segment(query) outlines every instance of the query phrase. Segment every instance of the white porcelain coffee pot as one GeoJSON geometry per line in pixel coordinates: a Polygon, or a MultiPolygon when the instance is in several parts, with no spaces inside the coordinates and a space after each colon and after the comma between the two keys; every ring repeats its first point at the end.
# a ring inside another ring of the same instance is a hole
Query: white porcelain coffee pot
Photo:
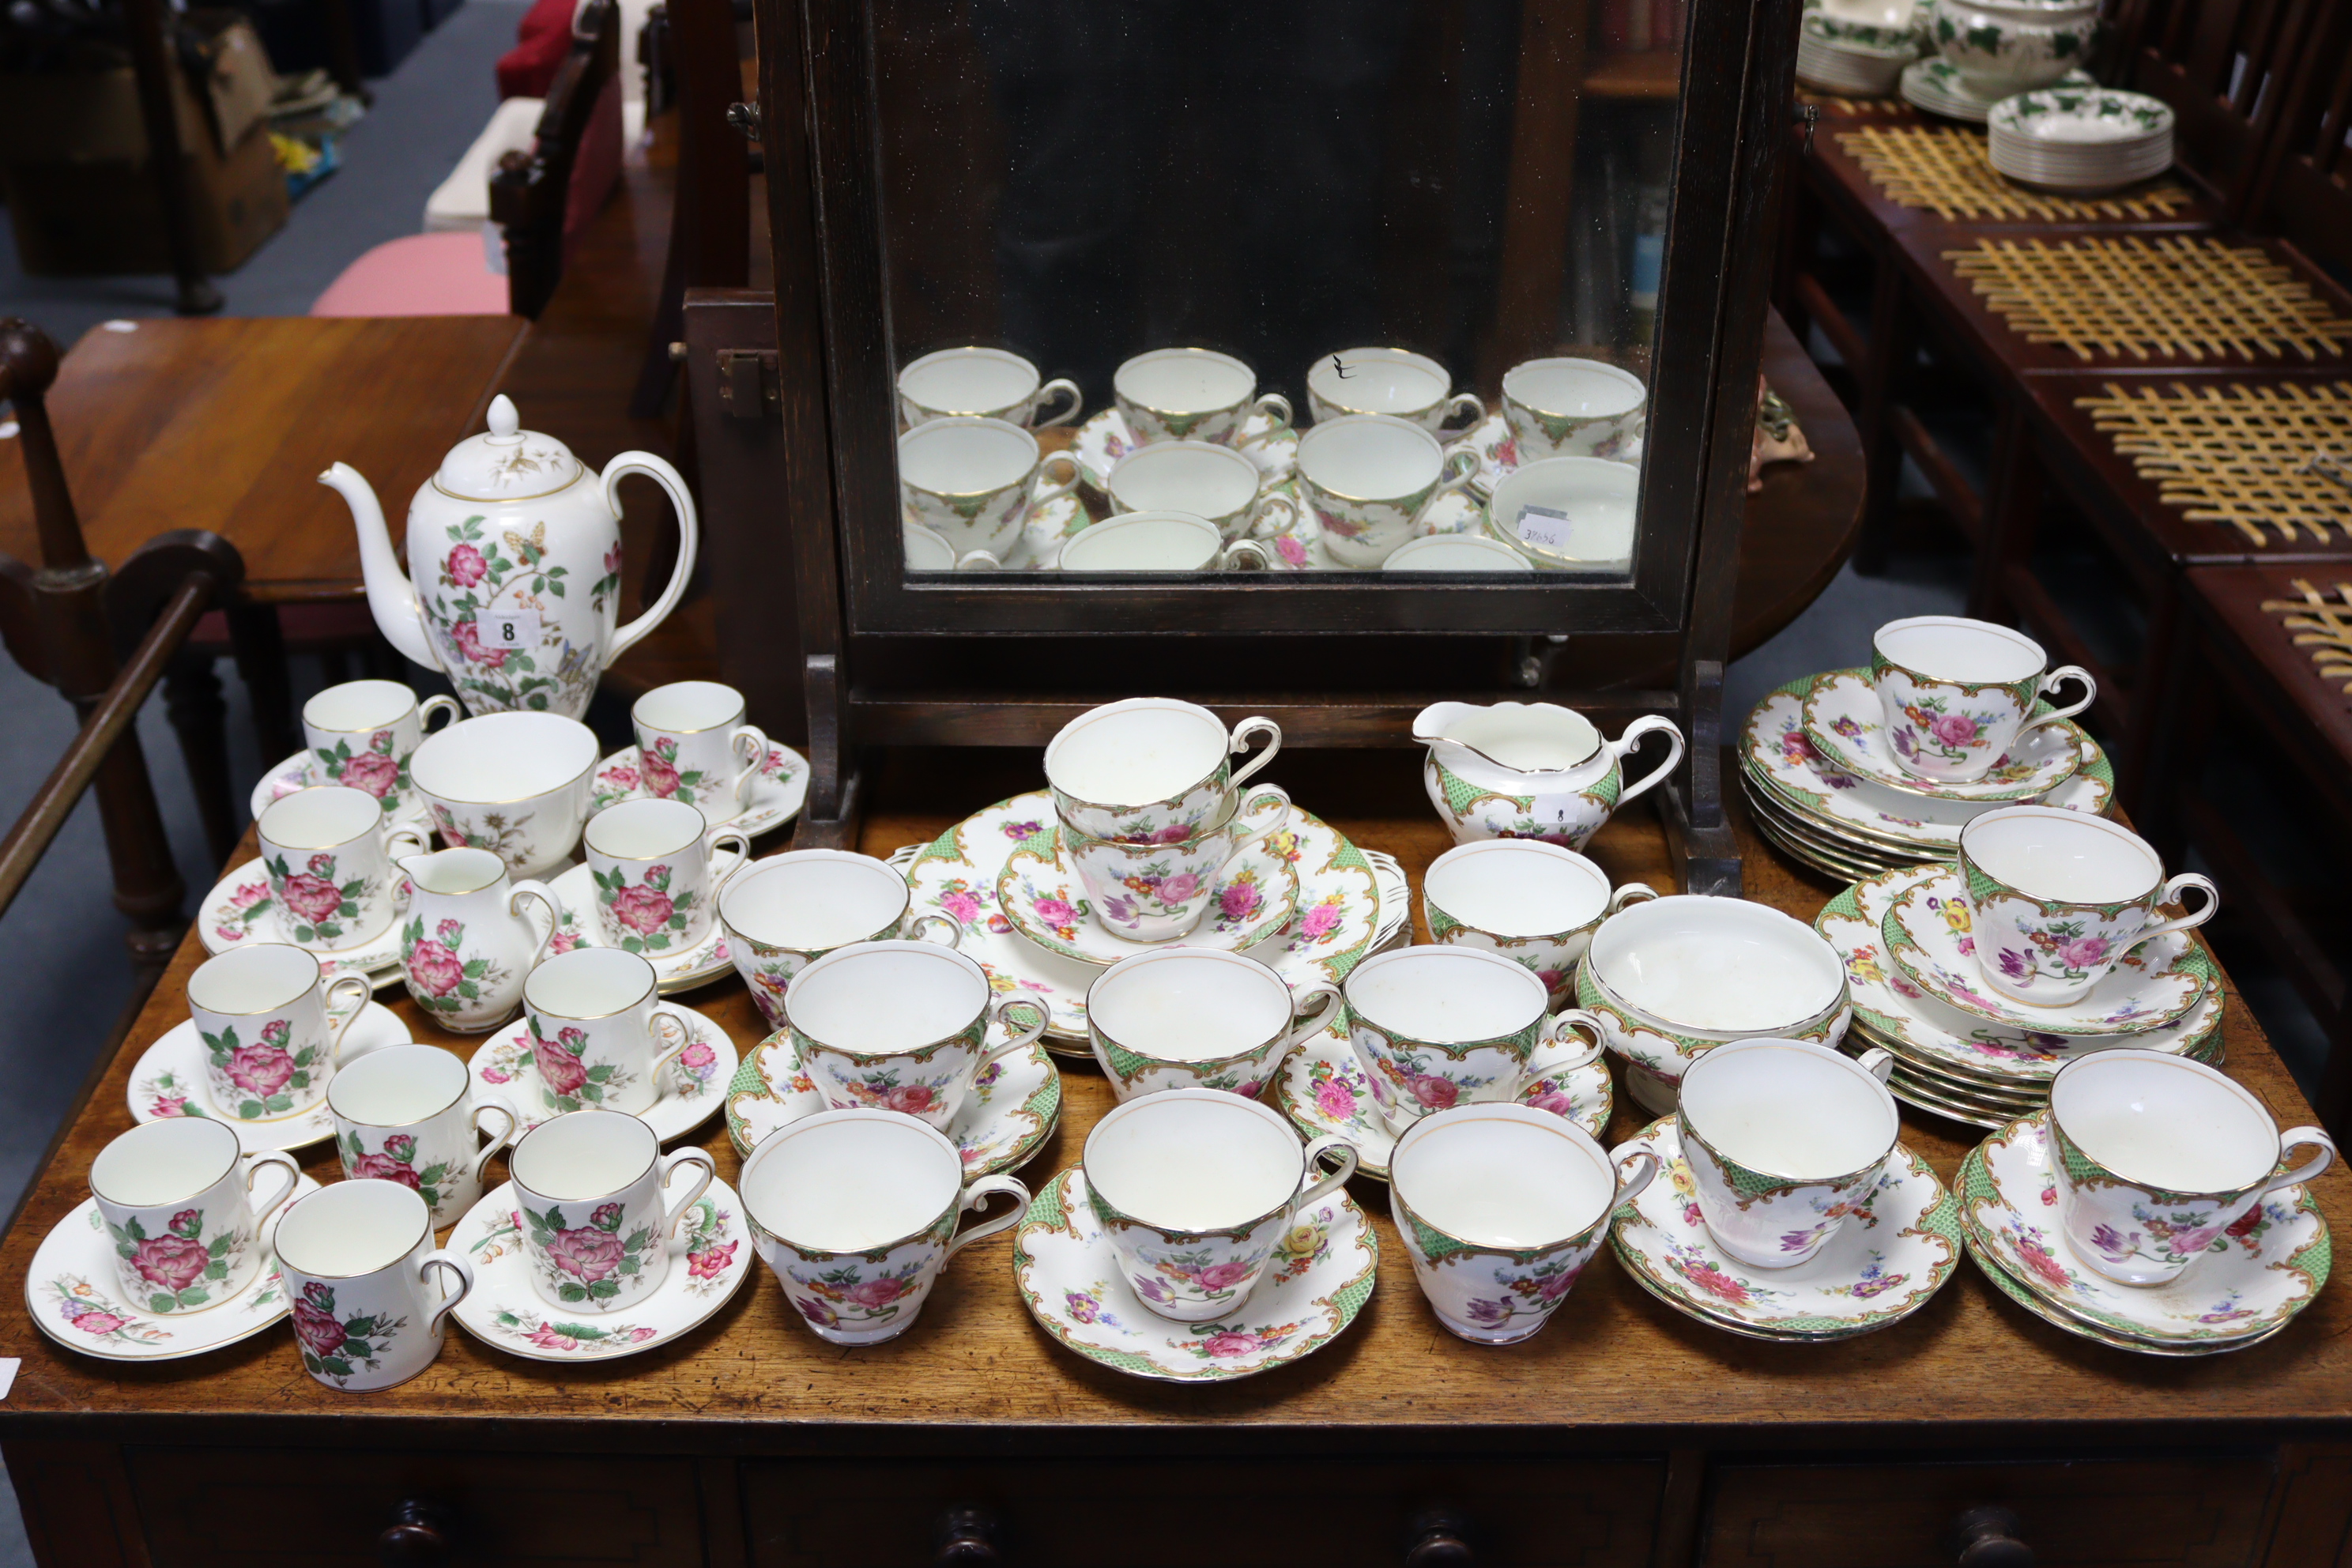
{"type": "Polygon", "coordinates": [[[407,574],[401,570],[377,497],[362,476],[339,461],[320,477],[349,504],[355,522],[371,611],[386,638],[411,660],[445,672],[471,714],[530,709],[576,719],[584,711],[605,667],[661,624],[680,599],[695,566],[698,539],[696,508],[677,470],[656,456],[640,451],[622,452],[599,477],[557,439],[520,428],[516,406],[502,394],[490,404],[488,432],[461,440],[411,500],[406,526],[407,574]],[[676,566],[661,596],[626,626],[616,626],[621,582],[618,481],[635,471],[660,483],[679,518],[680,542],[676,566]]]}

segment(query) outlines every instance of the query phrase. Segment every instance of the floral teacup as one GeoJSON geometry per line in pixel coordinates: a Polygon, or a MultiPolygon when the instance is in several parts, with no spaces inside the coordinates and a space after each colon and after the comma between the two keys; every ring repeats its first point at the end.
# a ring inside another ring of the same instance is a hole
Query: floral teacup
{"type": "Polygon", "coordinates": [[[635,1114],[650,1109],[662,1095],[662,1073],[692,1041],[684,1017],[674,1008],[657,1005],[657,978],[651,963],[642,956],[614,948],[580,948],[550,957],[530,972],[524,983],[525,1023],[545,1111],[557,1116],[594,1107],[635,1114]],[[676,1037],[665,1043],[665,1025],[676,1037]]]}
{"type": "Polygon", "coordinates": [[[436,712],[460,719],[463,710],[453,698],[440,694],[419,702],[413,689],[398,681],[367,679],[342,683],[320,691],[305,703],[301,717],[307,750],[306,775],[310,783],[357,788],[376,797],[387,820],[410,815],[416,804],[409,774],[411,759],[424,738],[425,726],[436,712]]]}
{"type": "Polygon", "coordinates": [[[402,1044],[372,1052],[335,1076],[328,1094],[343,1173],[350,1181],[385,1180],[420,1194],[436,1228],[455,1223],[481,1196],[483,1173],[494,1153],[511,1141],[519,1124],[511,1105],[493,1096],[476,1105],[470,1097],[471,1077],[463,1059],[431,1045],[402,1044]],[[499,1124],[486,1142],[481,1140],[487,1121],[499,1124]]]}
{"type": "Polygon", "coordinates": [[[785,1026],[784,994],[793,978],[818,958],[851,943],[887,941],[923,932],[928,925],[944,931],[937,940],[951,948],[959,945],[962,930],[952,918],[932,912],[906,921],[910,894],[907,880],[886,862],[845,850],[813,849],[784,852],[744,866],[722,886],[716,903],[732,962],[772,1030],[785,1026]]]}
{"type": "Polygon", "coordinates": [[[1586,359],[1554,357],[1526,361],[1505,373],[1502,406],[1523,463],[1562,455],[1614,459],[1643,431],[1647,389],[1639,377],[1617,366],[1586,359]]]}
{"type": "Polygon", "coordinates": [[[1482,400],[1473,393],[1451,394],[1451,374],[1441,363],[1422,354],[1397,348],[1358,348],[1325,355],[1310,365],[1304,378],[1311,416],[1317,424],[1357,414],[1380,414],[1407,420],[1436,435],[1447,423],[1458,421],[1457,429],[1476,426],[1487,413],[1482,400]]]}
{"type": "Polygon", "coordinates": [[[1929,616],[1890,621],[1874,634],[1870,671],[1895,761],[1905,771],[1928,781],[1960,783],[1980,778],[2010,753],[2026,731],[2059,723],[2086,710],[2096,698],[2095,681],[2075,665],[2047,672],[2047,656],[2037,642],[2008,627],[1957,616],[1929,616]],[[2072,679],[2084,688],[2080,700],[2036,718],[2030,718],[2040,699],[2072,679]]]}
{"type": "Polygon", "coordinates": [[[256,822],[256,834],[285,939],[310,950],[332,952],[366,945],[383,931],[394,916],[391,855],[422,852],[428,845],[423,830],[408,823],[384,829],[382,803],[368,792],[341,784],[300,789],[269,805],[256,822]]]}
{"type": "Polygon", "coordinates": [[[900,423],[908,428],[940,418],[961,416],[995,418],[1025,427],[1043,428],[1069,423],[1083,410],[1083,395],[1076,383],[1061,377],[1045,383],[1034,363],[1006,350],[979,345],[943,349],[911,361],[900,371],[897,381],[900,423]],[[1064,405],[1049,417],[1039,417],[1044,406],[1058,399],[1064,405]]]}
{"type": "Polygon", "coordinates": [[[1182,840],[1231,813],[1239,786],[1263,769],[1280,750],[1280,729],[1272,720],[1253,716],[1230,728],[1209,710],[1179,700],[1145,698],[1113,702],[1078,716],[1056,734],[1045,752],[1045,770],[1060,821],[1082,835],[1122,844],[1147,844],[1182,840]],[[1235,770],[1231,758],[1244,752],[1254,736],[1265,743],[1256,755],[1235,770]]]}
{"type": "Polygon", "coordinates": [[[1560,1028],[1582,1024],[1591,1038],[1586,1052],[1557,1065],[1561,1072],[1588,1064],[1601,1054],[1602,1038],[1587,1019],[1572,1012],[1548,1018],[1546,984],[1534,973],[1506,958],[1470,947],[1427,945],[1396,949],[1361,960],[1345,979],[1350,1040],[1379,1108],[1391,1131],[1401,1133],[1423,1117],[1457,1104],[1507,1100],[1517,1096],[1528,1064],[1539,1044],[1557,1039],[1560,1028]]]}
{"type": "Polygon", "coordinates": [[[810,963],[791,984],[787,1026],[801,1063],[826,1103],[835,1109],[877,1108],[907,1114],[943,1131],[952,1121],[980,1072],[1000,1058],[1026,1050],[1045,1031],[1049,1018],[1044,1005],[1018,995],[993,1002],[988,973],[974,961],[949,948],[921,941],[856,942],[810,963]],[[992,1020],[1005,1029],[1010,1037],[992,1047],[984,1042],[992,1020]],[[1034,1015],[1027,1026],[1015,1026],[1009,1015],[1015,1008],[1034,1015]]]}
{"type": "Polygon", "coordinates": [[[749,838],[730,829],[711,833],[699,809],[675,799],[641,798],[614,805],[590,820],[583,839],[597,900],[594,916],[602,940],[609,946],[656,956],[682,954],[698,946],[709,932],[715,898],[751,858],[749,838]],[[732,843],[740,858],[725,876],[712,876],[711,860],[719,847],[732,843]]]}
{"type": "Polygon", "coordinates": [[[1350,567],[1374,568],[1421,530],[1424,515],[1441,495],[1465,488],[1479,469],[1476,455],[1465,449],[1446,450],[1427,429],[1408,420],[1370,414],[1348,416],[1317,423],[1298,441],[1299,487],[1318,524],[1324,547],[1334,561],[1350,567]]]}
{"type": "Polygon", "coordinates": [[[668,683],[642,695],[632,708],[632,721],[639,750],[638,778],[646,795],[659,799],[673,799],[696,807],[714,826],[730,821],[747,808],[772,746],[762,730],[745,722],[746,701],[739,690],[718,682],[691,680],[668,683]]]}
{"type": "Polygon", "coordinates": [[[308,951],[279,942],[235,949],[209,959],[191,975],[187,988],[188,1005],[205,1052],[205,1095],[215,1114],[234,1121],[268,1122],[303,1114],[324,1098],[344,1037],[372,993],[369,980],[361,974],[343,973],[322,984],[320,964],[308,951]],[[338,994],[351,999],[352,1010],[340,1024],[333,1022],[328,1003],[338,994]]]}
{"type": "Polygon", "coordinates": [[[1076,459],[1066,451],[1043,456],[1031,431],[1005,420],[958,416],[931,420],[908,430],[898,440],[898,468],[902,500],[908,517],[942,536],[959,555],[977,549],[1001,556],[1015,539],[1032,506],[1075,489],[1079,479],[1076,459]],[[1045,479],[1045,469],[1057,464],[1065,471],[1062,479],[1045,479]]]}
{"type": "Polygon", "coordinates": [[[1248,805],[1182,838],[1126,844],[1086,836],[1065,820],[1059,829],[1059,855],[1083,885],[1097,921],[1110,933],[1134,942],[1163,942],[1188,934],[1202,921],[1225,866],[1286,826],[1292,807],[1286,793],[1271,785],[1252,791],[1248,805]]]}
{"type": "Polygon", "coordinates": [[[237,1132],[225,1123],[205,1118],[180,1117],[137,1125],[108,1143],[92,1163],[89,1179],[99,1215],[114,1245],[120,1289],[139,1310],[159,1316],[215,1307],[246,1288],[259,1270],[261,1225],[292,1194],[301,1173],[290,1156],[276,1150],[243,1159],[237,1132]],[[248,1194],[264,1166],[277,1167],[285,1178],[267,1202],[256,1203],[248,1194]]]}
{"type": "Polygon", "coordinates": [[[1461,845],[1436,858],[1423,877],[1422,909],[1433,942],[1491,951],[1530,970],[1546,984],[1549,1007],[1558,1008],[1569,1001],[1575,964],[1581,959],[1601,921],[1631,903],[1659,896],[1646,884],[1630,882],[1612,890],[1602,868],[1580,854],[1538,839],[1496,839],[1461,845]]]}
{"type": "Polygon", "coordinates": [[[1252,415],[1265,415],[1280,426],[1291,423],[1293,408],[1280,394],[1255,395],[1255,373],[1248,364],[1229,355],[1197,348],[1169,348],[1146,352],[1124,362],[1115,373],[1113,383],[1117,408],[1139,440],[1149,443],[1174,440],[1229,442],[1252,415]]]}
{"type": "Polygon", "coordinates": [[[473,1267],[456,1252],[435,1247],[434,1221],[420,1195],[403,1187],[377,1182],[352,1182],[322,1187],[290,1205],[276,1233],[275,1247],[285,1278],[296,1344],[304,1368],[322,1384],[339,1390],[370,1392],[392,1387],[425,1372],[441,1347],[446,1319],[474,1288],[473,1267]],[[431,1287],[436,1270],[456,1277],[454,1293],[446,1280],[431,1287]]]}
{"type": "Polygon", "coordinates": [[[639,1305],[661,1285],[669,1265],[668,1241],[679,1220],[710,1184],[714,1166],[706,1151],[689,1147],[664,1156],[653,1129],[635,1115],[591,1108],[541,1122],[515,1144],[508,1163],[534,1289],[543,1300],[572,1312],[607,1313],[639,1305]],[[664,1206],[667,1189],[680,1168],[697,1172],[683,1195],[664,1206]]]}
{"type": "Polygon", "coordinates": [[[1276,971],[1246,955],[1201,949],[1177,948],[1136,954],[1109,967],[1092,984],[1087,997],[1087,1028],[1096,1058],[1120,1100],[1170,1089],[1194,1088],[1226,1090],[1253,1099],[1279,1073],[1291,1050],[1324,1030],[1345,1002],[1336,987],[1318,981],[1296,996],[1276,971]],[[1300,1023],[1309,1002],[1322,1003],[1300,1023]]]}

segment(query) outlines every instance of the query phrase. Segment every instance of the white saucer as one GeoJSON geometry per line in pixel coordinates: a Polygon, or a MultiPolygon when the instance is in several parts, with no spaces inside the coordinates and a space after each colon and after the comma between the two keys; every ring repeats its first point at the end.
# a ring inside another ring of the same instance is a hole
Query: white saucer
{"type": "MultiPolygon", "coordinates": [[[[249,941],[294,945],[278,919],[263,862],[258,857],[235,868],[204,897],[196,919],[197,932],[207,954],[218,954],[249,941]]],[[[310,950],[320,963],[322,980],[351,972],[368,976],[377,990],[401,983],[401,918],[408,908],[410,887],[404,876],[394,885],[394,915],[382,931],[360,945],[331,952],[310,950]]]]}
{"type": "MultiPolygon", "coordinates": [[[[1060,1076],[1041,1041],[983,1069],[946,1132],[961,1152],[966,1179],[1017,1169],[1035,1153],[1055,1124],[1063,1099],[1060,1076]]],[[[802,1069],[789,1030],[780,1030],[751,1049],[730,1082],[725,1110],[731,1142],[746,1157],[761,1141],[783,1127],[826,1108],[812,1079],[802,1069]]],[[[1001,1044],[1010,1032],[993,1018],[988,1024],[988,1044],[1001,1044]]]]}
{"type": "Polygon", "coordinates": [[[1987,984],[1975,955],[1971,909],[1957,871],[1940,867],[1892,899],[1879,926],[1889,957],[1905,976],[1948,1007],[2015,1029],[2059,1036],[2131,1035],[2163,1028],[2186,1016],[2213,984],[2213,972],[2187,931],[2169,932],[2132,950],[2077,1002],[2042,1007],[2011,1001],[1987,984]]]}
{"type": "MultiPolygon", "coordinates": [[[[1272,1086],[1272,1101],[1308,1140],[1332,1134],[1348,1140],[1359,1152],[1358,1175],[1386,1181],[1396,1139],[1379,1112],[1342,1018],[1292,1053],[1272,1086]]],[[[1575,1053],[1580,1044],[1539,1047],[1517,1099],[1520,1103],[1553,1110],[1597,1139],[1607,1123],[1613,1106],[1613,1091],[1605,1058],[1559,1072],[1548,1066],[1575,1053]]]]}
{"type": "Polygon", "coordinates": [[[448,1247],[467,1260],[475,1270],[475,1287],[450,1316],[470,1334],[489,1346],[528,1359],[552,1362],[605,1361],[663,1347],[701,1325],[741,1289],[756,1267],[737,1192],[716,1178],[682,1217],[668,1243],[671,1264],[661,1284],[649,1295],[618,1312],[584,1314],[548,1304],[532,1286],[511,1183],[502,1184],[470,1208],[451,1234],[448,1247]]]}
{"type": "MultiPolygon", "coordinates": [[[[673,952],[642,952],[656,972],[659,993],[667,995],[696,988],[733,972],[723,929],[714,911],[706,935],[694,946],[673,952]]],[[[592,868],[583,863],[561,874],[547,883],[562,907],[565,929],[575,934],[574,947],[607,947],[595,917],[595,886],[592,868]]],[[[713,885],[740,862],[741,857],[730,849],[720,849],[711,858],[710,877],[713,885]]]]}
{"type": "MultiPolygon", "coordinates": [[[[710,825],[717,829],[736,831],[753,837],[796,817],[804,801],[809,775],[807,760],[788,747],[772,744],[747,807],[734,818],[710,825]]],[[[646,796],[641,781],[639,747],[628,746],[603,759],[592,781],[590,816],[623,801],[646,796]]]]}
{"type": "MultiPolygon", "coordinates": [[[[1108,497],[1107,476],[1119,458],[1147,444],[1138,439],[1115,405],[1098,411],[1077,426],[1069,451],[1078,464],[1082,484],[1097,495],[1108,497]]],[[[1261,486],[1287,478],[1295,470],[1298,438],[1297,429],[1262,414],[1252,414],[1226,443],[1249,457],[1261,471],[1261,486]]]]}
{"type": "Polygon", "coordinates": [[[996,881],[997,906],[1023,936],[1045,950],[1086,964],[1106,967],[1139,953],[1177,947],[1240,952],[1284,930],[1299,907],[1298,878],[1289,864],[1268,840],[1250,845],[1218,870],[1201,921],[1184,935],[1156,942],[1127,939],[1113,927],[1110,916],[1090,900],[1077,873],[1061,857],[1057,832],[1046,828],[1013,848],[996,881]]]}
{"type": "MultiPolygon", "coordinates": [[[[256,785],[249,799],[249,815],[257,819],[271,804],[299,790],[312,786],[314,782],[308,772],[310,752],[304,751],[292,754],[265,773],[256,785]]],[[[421,796],[412,790],[411,809],[396,817],[387,819],[383,826],[408,825],[430,829],[429,809],[421,796]]]]}
{"type": "MultiPolygon", "coordinates": [[[[738,1072],[738,1052],[725,1032],[698,1012],[676,1003],[664,1004],[688,1021],[690,1041],[680,1058],[697,1057],[683,1067],[689,1087],[679,1088],[679,1067],[663,1072],[661,1092],[652,1106],[637,1113],[666,1145],[694,1131],[724,1106],[727,1087],[738,1072]],[[708,1048],[708,1060],[697,1054],[697,1046],[708,1048]]],[[[519,1021],[487,1035],[469,1060],[469,1070],[480,1092],[502,1097],[517,1112],[516,1139],[555,1114],[546,1104],[529,1042],[527,1021],[519,1021]]]]}
{"type": "MultiPolygon", "coordinates": [[[[39,1245],[26,1276],[24,1289],[28,1314],[45,1335],[66,1348],[106,1361],[151,1362],[181,1359],[236,1343],[268,1329],[288,1315],[290,1306],[271,1247],[286,1205],[281,1205],[261,1225],[259,1265],[253,1279],[236,1294],[200,1310],[158,1316],[137,1310],[116,1298],[115,1254],[94,1198],[87,1199],[57,1224],[39,1245]]],[[[320,1183],[299,1175],[288,1203],[319,1189],[320,1183]]]]}
{"type": "MultiPolygon", "coordinates": [[[[1286,529],[1267,519],[1251,536],[1272,550],[1274,569],[1361,573],[1379,569],[1350,566],[1331,558],[1324,543],[1320,525],[1302,497],[1295,479],[1286,479],[1267,485],[1263,494],[1287,497],[1297,508],[1293,523],[1286,529]]],[[[1441,494],[1432,501],[1417,532],[1421,535],[1476,534],[1484,526],[1484,510],[1477,500],[1463,489],[1441,494]]]]}
{"type": "MultiPolygon", "coordinates": [[[[207,1117],[235,1128],[244,1152],[299,1149],[335,1136],[334,1122],[324,1098],[304,1111],[271,1120],[244,1120],[221,1114],[210,1102],[205,1078],[203,1044],[195,1023],[190,1018],[171,1028],[143,1053],[131,1074],[127,1098],[133,1118],[141,1123],[189,1115],[207,1117]]],[[[412,1037],[408,1026],[385,1006],[371,1001],[364,1004],[341,1042],[345,1050],[407,1043],[412,1037]]],[[[348,1015],[348,1006],[337,1005],[330,1007],[330,1020],[336,1023],[348,1015]]]]}
{"type": "Polygon", "coordinates": [[[1802,705],[1804,732],[1822,752],[1829,765],[1905,795],[1929,800],[1973,803],[2000,803],[2039,799],[2070,779],[2081,765],[2080,729],[2066,720],[2023,731],[2004,756],[1981,778],[1965,783],[1930,781],[1910,774],[1897,763],[1885,728],[1885,709],[1864,670],[1837,670],[1818,677],[1802,705]]]}
{"type": "Polygon", "coordinates": [[[1137,1300],[1084,1194],[1083,1174],[1076,1168],[1064,1171],[1041,1188],[1013,1236],[1013,1275],[1021,1298],[1045,1331],[1068,1350],[1133,1376],[1172,1382],[1223,1381],[1251,1375],[1303,1359],[1335,1338],[1354,1320],[1373,1289],[1379,1247],[1377,1235],[1343,1187],[1303,1212],[1238,1311],[1216,1321],[1183,1325],[1157,1316],[1137,1300]]]}

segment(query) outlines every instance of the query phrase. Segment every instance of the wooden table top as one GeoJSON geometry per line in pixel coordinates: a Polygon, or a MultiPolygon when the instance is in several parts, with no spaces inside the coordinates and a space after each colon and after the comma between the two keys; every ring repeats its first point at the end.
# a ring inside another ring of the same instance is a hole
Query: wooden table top
{"type": "MultiPolygon", "coordinates": [[[[48,405],[89,550],[110,566],[166,529],[207,528],[236,543],[246,562],[245,597],[259,603],[353,597],[362,591],[356,538],[347,506],[316,479],[332,461],[347,461],[372,483],[398,541],[411,494],[434,472],[449,446],[481,424],[489,398],[530,327],[520,318],[499,316],[379,319],[233,318],[140,320],[129,332],[96,327],[66,354],[48,405]]],[[[36,565],[40,560],[18,442],[0,442],[0,549],[36,565]]]]}
{"type": "MultiPolygon", "coordinates": [[[[1509,1350],[1473,1348],[1439,1331],[1413,1284],[1376,1183],[1355,1187],[1381,1230],[1382,1255],[1375,1297],[1350,1330],[1302,1363],[1230,1385],[1175,1386],[1137,1381],[1060,1350],[1030,1320],[1012,1287],[1008,1240],[978,1245],[950,1267],[917,1325],[898,1342],[857,1352],[824,1345],[802,1325],[764,1267],[713,1321],[667,1351],[592,1367],[509,1358],[453,1329],[435,1365],[406,1386],[369,1396],[334,1394],[302,1373],[285,1328],[191,1361],[126,1368],[59,1350],[28,1321],[21,1287],[37,1242],[84,1197],[90,1158],[129,1123],[125,1082],[142,1048],[184,1016],[184,984],[200,952],[192,938],[70,1128],[0,1248],[0,1353],[24,1359],[0,1416],[5,1437],[542,1445],[840,1453],[909,1447],[949,1452],[984,1427],[991,1449],[1036,1449],[1086,1429],[1088,1448],[1295,1452],[1296,1427],[1314,1427],[1318,1452],[1461,1442],[1463,1426],[1541,1436],[1549,1447],[1853,1445],[1890,1436],[1916,1444],[2208,1440],[2352,1430],[2352,1302],[2338,1282],[2278,1339],[2239,1353],[2184,1361],[2132,1356],[2084,1342],[2026,1316],[1964,1262],[1941,1294],[1906,1323],[1859,1340],[1822,1345],[1752,1343],[1689,1321],[1644,1293],[1611,1260],[1591,1269],[1543,1333],[1509,1350]]],[[[1415,877],[1449,842],[1421,796],[1416,763],[1402,752],[1286,753],[1275,775],[1359,843],[1393,852],[1415,877]]],[[[862,844],[875,854],[933,837],[968,810],[1036,784],[1034,755],[897,752],[878,779],[862,844]]],[[[2312,1118],[2242,1002],[2231,994],[2225,1022],[2231,1073],[2264,1097],[2284,1125],[2312,1118]]],[[[1096,1071],[1066,1064],[1061,1127],[1023,1174],[1034,1186],[1070,1163],[1110,1096],[1096,1071]]],[[[1654,816],[1639,807],[1602,830],[1591,851],[1613,876],[1670,885],[1664,838],[1654,816]]],[[[1835,889],[1777,858],[1742,829],[1753,897],[1809,918],[1835,889]]],[[[1906,1110],[1904,1138],[1948,1181],[1975,1133],[1906,1110]]],[[[761,1035],[749,997],[733,976],[686,997],[748,1048],[761,1035]]],[[[2352,1216],[2352,1177],[2338,1168],[2316,1184],[2329,1214],[2352,1216]]],[[[717,1121],[703,1140],[725,1179],[740,1164],[717,1121]]],[[[1627,1137],[1646,1120],[1620,1102],[1608,1138],[1627,1137]]],[[[478,1045],[416,1025],[417,1037],[468,1053],[478,1045]]],[[[331,1174],[331,1145],[309,1151],[309,1170],[331,1174]]]]}

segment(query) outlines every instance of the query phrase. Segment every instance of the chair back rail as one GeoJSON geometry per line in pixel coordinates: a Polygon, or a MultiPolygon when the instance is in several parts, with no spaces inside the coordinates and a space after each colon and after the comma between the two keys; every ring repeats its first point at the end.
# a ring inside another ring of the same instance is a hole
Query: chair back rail
{"type": "Polygon", "coordinates": [[[591,137],[601,131],[618,137],[620,13],[615,0],[590,0],[574,16],[572,42],[547,95],[531,152],[504,154],[490,180],[490,216],[504,229],[511,313],[536,320],[551,296],[562,273],[575,177],[591,137]]]}
{"type": "Polygon", "coordinates": [[[2352,148],[2346,144],[2352,132],[2352,0],[2313,0],[2316,17],[2284,95],[2279,120],[2247,220],[2259,232],[2276,235],[2342,279],[2352,275],[2352,148]]]}
{"type": "Polygon", "coordinates": [[[2140,0],[2121,18],[2126,55],[2120,73],[2122,86],[2164,100],[2177,115],[2176,145],[2179,169],[2207,188],[2230,220],[2243,217],[2262,161],[2261,155],[2312,25],[2316,0],[2140,0]]]}

